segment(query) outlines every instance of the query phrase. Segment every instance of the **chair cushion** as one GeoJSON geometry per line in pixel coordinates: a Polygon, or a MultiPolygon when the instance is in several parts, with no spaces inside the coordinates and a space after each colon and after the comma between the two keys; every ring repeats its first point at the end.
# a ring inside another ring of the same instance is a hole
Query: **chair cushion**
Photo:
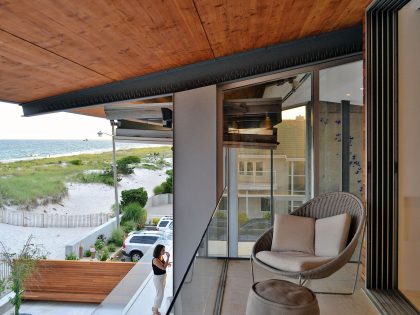
{"type": "Polygon", "coordinates": [[[331,257],[336,256],[345,248],[347,242],[351,220],[351,216],[347,213],[334,216],[316,220],[315,225],[315,256],[331,257]]]}
{"type": "Polygon", "coordinates": [[[276,269],[292,272],[300,272],[309,270],[320,266],[332,260],[334,257],[318,257],[307,253],[290,251],[286,252],[261,251],[256,254],[257,258],[264,263],[276,269]]]}
{"type": "Polygon", "coordinates": [[[315,218],[303,217],[291,215],[276,214],[273,227],[273,239],[271,249],[273,251],[298,251],[314,255],[315,218]]]}

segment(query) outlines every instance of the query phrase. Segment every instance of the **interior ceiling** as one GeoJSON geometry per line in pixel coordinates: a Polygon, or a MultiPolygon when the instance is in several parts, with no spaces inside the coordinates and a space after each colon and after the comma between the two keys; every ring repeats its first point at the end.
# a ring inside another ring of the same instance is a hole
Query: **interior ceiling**
{"type": "Polygon", "coordinates": [[[248,1],[236,0],[177,0],[167,1],[145,0],[117,0],[109,1],[99,0],[83,1],[45,0],[41,2],[29,0],[12,1],[0,0],[0,100],[22,103],[164,70],[300,38],[350,27],[362,23],[365,8],[371,0],[252,0],[248,1]]]}

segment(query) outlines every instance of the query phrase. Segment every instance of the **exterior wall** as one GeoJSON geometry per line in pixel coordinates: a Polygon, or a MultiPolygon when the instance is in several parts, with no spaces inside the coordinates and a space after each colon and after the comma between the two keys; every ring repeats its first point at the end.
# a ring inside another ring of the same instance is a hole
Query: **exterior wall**
{"type": "Polygon", "coordinates": [[[216,205],[217,201],[217,171],[218,167],[217,146],[217,90],[215,85],[174,94],[174,259],[174,289],[177,289],[199,243],[216,205]]]}
{"type": "Polygon", "coordinates": [[[65,255],[72,253],[76,254],[76,256],[80,258],[79,255],[79,248],[82,247],[83,251],[89,249],[91,245],[93,245],[97,239],[98,236],[102,234],[108,238],[111,236],[112,232],[117,226],[116,222],[116,218],[113,218],[106,223],[96,228],[92,231],[68,244],[65,247],[65,255]]]}
{"type": "Polygon", "coordinates": [[[420,131],[419,119],[420,115],[420,109],[419,105],[420,95],[419,83],[420,79],[420,61],[419,57],[420,47],[420,11],[416,8],[420,7],[420,1],[412,1],[399,11],[398,39],[399,45],[398,51],[399,77],[399,124],[398,129],[399,157],[399,181],[398,186],[399,204],[398,208],[399,214],[398,263],[398,288],[408,295],[417,292],[417,306],[420,307],[420,274],[419,270],[420,258],[420,234],[419,230],[420,222],[420,169],[419,165],[420,155],[419,137],[420,131]]]}

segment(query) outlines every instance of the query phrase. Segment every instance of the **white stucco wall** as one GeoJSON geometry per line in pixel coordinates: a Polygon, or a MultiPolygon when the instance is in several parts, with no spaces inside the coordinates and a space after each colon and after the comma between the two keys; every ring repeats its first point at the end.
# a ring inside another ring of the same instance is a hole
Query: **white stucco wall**
{"type": "Polygon", "coordinates": [[[193,255],[200,242],[203,233],[210,219],[216,205],[217,191],[217,90],[215,85],[174,94],[174,260],[174,290],[178,287],[193,255]]]}

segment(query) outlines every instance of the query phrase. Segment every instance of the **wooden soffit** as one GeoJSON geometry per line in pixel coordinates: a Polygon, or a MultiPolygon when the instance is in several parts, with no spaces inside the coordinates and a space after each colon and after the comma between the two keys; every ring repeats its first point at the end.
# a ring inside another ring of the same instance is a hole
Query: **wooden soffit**
{"type": "Polygon", "coordinates": [[[365,8],[371,0],[343,0],[339,1],[323,0],[314,1],[300,0],[233,0],[229,1],[211,0],[178,0],[166,1],[146,0],[82,1],[50,0],[38,1],[28,0],[12,1],[0,0],[0,99],[18,103],[23,103],[153,73],[254,49],[318,34],[347,28],[362,23],[365,8]]]}

